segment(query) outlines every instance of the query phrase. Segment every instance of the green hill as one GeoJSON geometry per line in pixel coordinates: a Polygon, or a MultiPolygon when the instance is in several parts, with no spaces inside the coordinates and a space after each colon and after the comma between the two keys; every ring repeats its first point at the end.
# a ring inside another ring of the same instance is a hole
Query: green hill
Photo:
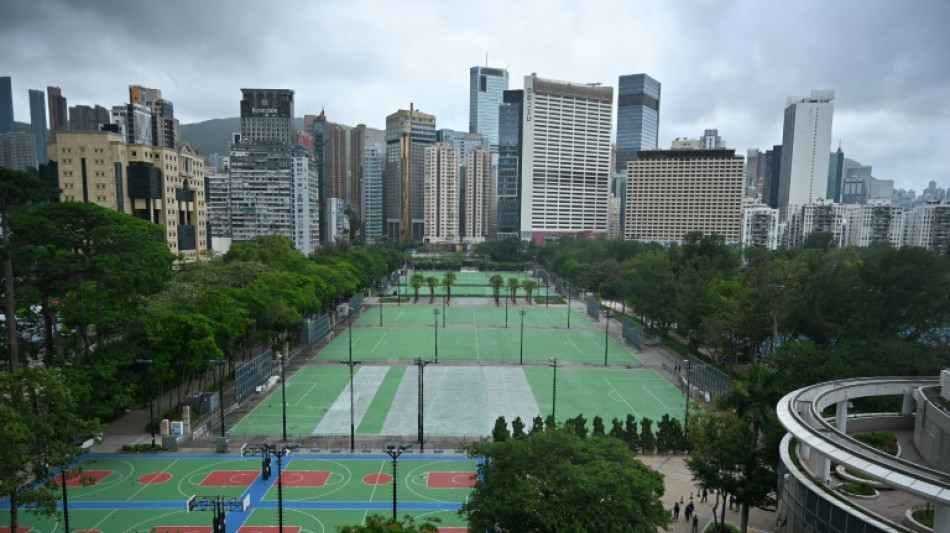
{"type": "MultiPolygon", "coordinates": [[[[196,123],[180,125],[180,136],[182,141],[187,142],[202,155],[206,156],[216,153],[227,156],[233,135],[240,132],[240,117],[229,117],[231,118],[213,119],[196,123]]],[[[294,123],[296,128],[303,129],[303,118],[295,118],[294,123]]]]}

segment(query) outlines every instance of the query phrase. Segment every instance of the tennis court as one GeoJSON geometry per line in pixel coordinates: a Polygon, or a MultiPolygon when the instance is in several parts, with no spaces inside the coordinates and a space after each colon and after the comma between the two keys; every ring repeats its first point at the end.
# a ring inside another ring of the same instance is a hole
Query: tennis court
{"type": "MultiPolygon", "coordinates": [[[[546,306],[542,304],[506,306],[503,298],[500,305],[478,306],[443,305],[441,300],[437,299],[433,305],[409,305],[383,304],[381,313],[378,305],[368,309],[355,319],[355,326],[380,327],[380,314],[382,314],[383,327],[398,326],[421,326],[432,327],[437,321],[440,326],[464,326],[473,328],[504,327],[520,327],[521,316],[519,312],[524,311],[524,321],[525,327],[567,328],[568,308],[562,304],[558,306],[546,306]]],[[[570,328],[597,327],[586,314],[570,309],[570,328]]],[[[519,298],[519,302],[524,302],[523,298],[519,298]]]]}
{"type": "MultiPolygon", "coordinates": [[[[88,486],[68,481],[70,530],[74,532],[128,533],[153,530],[203,533],[210,532],[213,512],[186,511],[186,501],[193,495],[209,498],[223,497],[250,504],[246,509],[227,513],[227,531],[244,533],[277,531],[277,460],[272,458],[272,476],[265,482],[261,477],[261,458],[232,455],[197,455],[151,456],[90,454],[80,463],[86,475],[94,473],[95,483],[88,486]]],[[[378,455],[355,459],[345,456],[294,454],[283,460],[283,513],[285,531],[331,532],[341,525],[361,523],[370,513],[390,515],[392,502],[392,462],[388,456],[378,455]]],[[[471,490],[476,470],[475,460],[425,456],[408,453],[399,458],[397,470],[399,515],[408,514],[422,518],[438,516],[446,527],[466,527],[456,512],[471,490]]],[[[54,533],[63,530],[62,522],[20,511],[20,532],[54,533]]],[[[9,517],[6,511],[0,519],[8,524],[9,517]]]]}

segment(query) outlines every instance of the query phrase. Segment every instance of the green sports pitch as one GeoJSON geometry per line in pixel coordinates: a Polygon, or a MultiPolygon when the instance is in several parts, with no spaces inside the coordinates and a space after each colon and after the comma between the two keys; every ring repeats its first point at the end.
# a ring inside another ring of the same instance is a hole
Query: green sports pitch
{"type": "MultiPolygon", "coordinates": [[[[212,512],[188,511],[186,502],[194,496],[204,500],[222,498],[236,508],[227,514],[227,531],[243,533],[276,533],[278,524],[277,463],[272,457],[272,475],[266,482],[261,475],[261,457],[186,454],[170,456],[91,455],[81,461],[82,480],[67,476],[70,530],[74,532],[126,533],[151,531],[185,533],[207,533],[211,531],[212,512]]],[[[386,455],[365,456],[358,459],[337,455],[294,454],[284,459],[281,475],[284,531],[307,533],[334,532],[338,526],[360,524],[372,513],[390,516],[392,509],[392,460],[386,455]]],[[[397,463],[398,516],[408,514],[424,519],[439,518],[446,531],[465,531],[465,524],[456,511],[470,492],[477,470],[475,461],[458,457],[433,457],[409,453],[402,456],[397,463]]],[[[57,533],[63,531],[62,517],[42,517],[21,509],[19,516],[19,533],[57,533]]],[[[0,523],[9,523],[9,511],[0,513],[0,523]]],[[[60,495],[61,485],[54,481],[56,493],[60,495]]]]}

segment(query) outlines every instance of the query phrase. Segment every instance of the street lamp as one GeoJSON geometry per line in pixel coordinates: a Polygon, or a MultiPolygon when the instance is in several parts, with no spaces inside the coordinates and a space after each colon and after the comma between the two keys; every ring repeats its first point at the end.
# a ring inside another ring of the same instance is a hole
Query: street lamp
{"type": "Polygon", "coordinates": [[[433,309],[434,321],[434,357],[436,363],[438,360],[438,317],[441,311],[437,308],[433,309]]]}
{"type": "Polygon", "coordinates": [[[605,336],[604,359],[604,367],[608,366],[608,354],[609,332],[609,321],[612,316],[611,310],[607,309],[605,312],[606,325],[605,326],[605,336]]]}
{"type": "Polygon", "coordinates": [[[567,295],[568,302],[567,303],[567,328],[570,329],[571,303],[571,295],[570,288],[569,284],[565,284],[567,295]]]}
{"type": "Polygon", "coordinates": [[[285,359],[289,354],[282,355],[281,352],[277,352],[277,357],[279,361],[281,373],[282,408],[282,418],[283,440],[285,443],[287,440],[287,422],[286,409],[287,401],[286,403],[285,374],[285,359]]]}
{"type": "Polygon", "coordinates": [[[523,350],[524,328],[524,317],[527,311],[523,309],[518,312],[521,317],[521,322],[520,343],[519,364],[523,366],[523,350]]]}
{"type": "MultiPolygon", "coordinates": [[[[63,465],[61,472],[61,480],[63,501],[64,521],[64,531],[67,533],[70,531],[69,524],[68,498],[67,495],[67,465],[63,465]]],[[[95,439],[89,439],[78,445],[82,450],[86,450],[95,444],[95,439]]]]}
{"type": "Polygon", "coordinates": [[[510,298],[511,297],[506,297],[505,299],[506,303],[505,312],[505,327],[508,328],[508,302],[510,298]]]}
{"type": "MultiPolygon", "coordinates": [[[[215,359],[208,362],[219,367],[219,379],[218,383],[219,387],[219,402],[221,429],[221,435],[222,443],[225,442],[226,434],[224,410],[224,366],[226,365],[226,361],[222,359],[215,359]]],[[[221,446],[219,443],[219,450],[221,446]]]]}
{"type": "Polygon", "coordinates": [[[276,444],[269,442],[265,442],[262,447],[271,454],[277,457],[278,500],[278,505],[279,533],[283,533],[282,498],[282,458],[290,453],[295,449],[299,448],[299,444],[292,442],[288,442],[284,444],[282,449],[278,449],[276,444]]]}
{"type": "Polygon", "coordinates": [[[420,452],[424,450],[424,367],[434,362],[432,361],[425,361],[420,358],[414,358],[412,363],[418,367],[418,439],[420,446],[420,452]]]}
{"type": "Polygon", "coordinates": [[[380,327],[383,327],[383,293],[384,289],[382,284],[380,284],[379,289],[378,296],[379,294],[379,300],[378,304],[379,308],[379,323],[380,327]]]}
{"type": "Polygon", "coordinates": [[[154,449],[155,445],[155,427],[154,420],[153,397],[153,386],[151,368],[153,361],[145,359],[138,359],[135,363],[146,366],[147,374],[147,383],[149,400],[150,420],[149,429],[150,427],[151,440],[151,444],[154,449]]]}
{"type": "Polygon", "coordinates": [[[448,294],[448,290],[446,290],[446,291],[443,298],[442,305],[442,327],[445,328],[446,326],[446,299],[448,294]]]}
{"type": "Polygon", "coordinates": [[[556,422],[556,385],[557,381],[556,378],[557,372],[558,362],[556,358],[549,359],[549,366],[553,366],[553,376],[552,399],[552,420],[556,422]]]}
{"type": "Polygon", "coordinates": [[[392,521],[396,523],[397,517],[397,488],[398,484],[397,479],[397,460],[399,456],[406,451],[410,447],[404,444],[397,446],[393,444],[386,445],[386,454],[390,456],[392,460],[392,475],[393,479],[392,484],[393,488],[392,505],[392,521]]]}
{"type": "Polygon", "coordinates": [[[350,441],[351,453],[355,453],[355,426],[354,403],[354,367],[363,363],[359,360],[354,361],[352,358],[352,353],[351,351],[349,361],[340,361],[340,363],[348,366],[350,373],[350,441]]]}

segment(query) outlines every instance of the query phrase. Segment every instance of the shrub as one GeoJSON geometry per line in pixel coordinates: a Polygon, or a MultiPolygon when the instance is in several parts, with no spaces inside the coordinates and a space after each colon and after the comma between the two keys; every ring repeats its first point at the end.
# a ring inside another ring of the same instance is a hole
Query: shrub
{"type": "Polygon", "coordinates": [[[854,435],[855,439],[878,450],[891,455],[897,455],[898,451],[897,438],[895,434],[891,432],[874,432],[854,435]]]}
{"type": "Polygon", "coordinates": [[[839,486],[839,490],[849,494],[860,496],[874,496],[877,492],[870,484],[866,483],[854,484],[856,483],[844,483],[839,486]]]}
{"type": "Polygon", "coordinates": [[[161,446],[157,444],[153,446],[151,443],[141,443],[143,444],[127,445],[123,445],[122,451],[128,453],[156,453],[162,451],[161,446]]]}

